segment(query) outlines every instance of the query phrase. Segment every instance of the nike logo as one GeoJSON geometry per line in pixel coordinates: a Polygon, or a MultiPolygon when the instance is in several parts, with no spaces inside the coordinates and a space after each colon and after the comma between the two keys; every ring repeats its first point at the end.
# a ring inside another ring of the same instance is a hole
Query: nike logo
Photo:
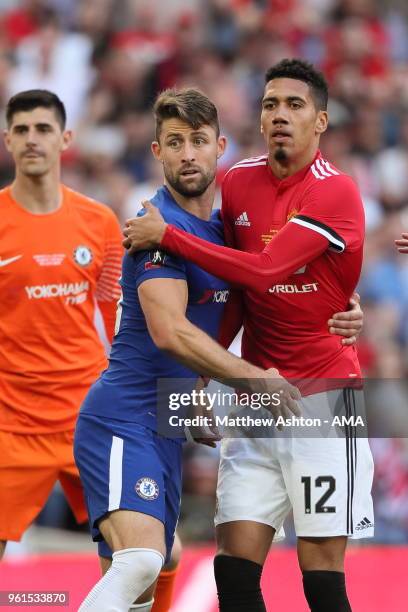
{"type": "Polygon", "coordinates": [[[23,255],[18,255],[7,259],[2,259],[0,256],[0,267],[6,266],[7,265],[21,258],[22,256],[23,255]]]}

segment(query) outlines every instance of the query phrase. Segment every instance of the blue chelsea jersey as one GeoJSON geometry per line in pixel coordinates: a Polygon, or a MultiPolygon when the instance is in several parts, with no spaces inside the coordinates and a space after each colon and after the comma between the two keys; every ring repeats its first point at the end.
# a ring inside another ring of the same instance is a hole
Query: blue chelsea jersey
{"type": "MultiPolygon", "coordinates": [[[[157,249],[149,252],[143,251],[132,256],[125,254],[122,265],[122,296],[118,308],[117,332],[113,341],[108,367],[91,388],[81,408],[81,412],[129,422],[137,422],[156,430],[157,379],[191,379],[191,389],[197,377],[196,373],[156,347],[149,334],[143,312],[138,297],[137,289],[145,280],[157,278],[185,279],[188,287],[188,302],[186,313],[188,320],[213,338],[217,337],[223,309],[229,295],[228,286],[225,282],[209,274],[194,264],[157,249]]],[[[160,209],[165,221],[215,244],[223,244],[223,228],[219,211],[213,212],[210,221],[203,220],[186,211],[177,204],[167,188],[162,186],[151,201],[160,209]]]]}

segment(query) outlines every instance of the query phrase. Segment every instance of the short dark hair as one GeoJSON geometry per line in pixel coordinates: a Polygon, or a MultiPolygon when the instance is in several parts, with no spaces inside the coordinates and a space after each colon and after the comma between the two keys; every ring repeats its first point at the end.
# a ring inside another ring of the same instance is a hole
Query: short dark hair
{"type": "Polygon", "coordinates": [[[47,90],[35,89],[20,92],[11,97],[6,108],[6,118],[8,126],[11,125],[14,114],[21,112],[27,112],[39,107],[43,107],[53,109],[62,130],[65,130],[66,120],[66,111],[63,103],[56,94],[47,90]]]}
{"type": "Polygon", "coordinates": [[[291,59],[284,59],[279,62],[268,69],[265,76],[265,83],[267,84],[272,80],[278,78],[290,78],[304,82],[309,86],[317,110],[326,110],[328,102],[328,86],[325,78],[323,74],[314,68],[312,64],[297,58],[291,59]]]}
{"type": "Polygon", "coordinates": [[[197,89],[193,88],[180,89],[182,90],[170,89],[165,90],[159,94],[155,101],[153,109],[156,123],[156,139],[159,140],[163,121],[169,119],[179,119],[189,125],[194,129],[198,129],[203,125],[211,125],[215,130],[217,139],[220,133],[217,109],[210,99],[197,89]]]}

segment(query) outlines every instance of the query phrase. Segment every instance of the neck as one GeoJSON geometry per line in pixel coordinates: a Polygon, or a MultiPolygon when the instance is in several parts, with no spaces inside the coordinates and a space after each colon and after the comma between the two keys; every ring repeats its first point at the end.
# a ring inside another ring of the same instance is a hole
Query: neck
{"type": "Polygon", "coordinates": [[[166,180],[165,182],[166,186],[179,206],[185,210],[201,219],[208,221],[210,218],[215,196],[215,179],[208,187],[204,193],[200,196],[194,197],[188,197],[180,194],[172,188],[166,180]]]}
{"type": "Polygon", "coordinates": [[[35,214],[44,214],[52,212],[60,207],[62,202],[62,192],[59,177],[55,177],[50,174],[35,177],[23,175],[17,171],[15,179],[11,186],[11,193],[14,199],[25,209],[35,214]]]}
{"type": "Polygon", "coordinates": [[[285,160],[276,160],[273,152],[269,152],[268,161],[272,171],[275,176],[280,179],[284,179],[291,176],[312,163],[319,147],[315,146],[314,147],[301,155],[295,159],[289,157],[285,160]]]}

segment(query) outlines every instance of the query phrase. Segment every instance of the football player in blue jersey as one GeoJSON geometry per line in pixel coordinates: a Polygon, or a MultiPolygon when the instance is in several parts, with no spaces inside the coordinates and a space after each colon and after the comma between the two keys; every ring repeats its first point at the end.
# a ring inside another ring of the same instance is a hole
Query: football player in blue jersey
{"type": "MultiPolygon", "coordinates": [[[[107,557],[112,553],[112,565],[81,604],[80,611],[109,612],[150,611],[153,603],[150,589],[171,551],[180,507],[182,439],[159,436],[157,430],[157,380],[162,379],[184,379],[192,390],[200,373],[223,382],[239,379],[244,390],[282,394],[282,410],[298,414],[298,391],[283,379],[275,369],[264,371],[224,350],[213,338],[217,337],[223,307],[228,295],[227,284],[196,266],[156,249],[152,251],[125,255],[122,268],[122,297],[119,304],[116,331],[108,367],[91,389],[81,409],[75,436],[75,454],[86,496],[93,537],[98,542],[100,555],[107,557]],[[145,603],[131,604],[143,593],[145,603]]],[[[224,152],[226,141],[219,133],[217,110],[210,100],[194,88],[180,91],[169,90],[159,95],[154,107],[156,122],[156,140],[152,145],[153,156],[163,164],[164,184],[152,200],[167,221],[196,235],[219,244],[223,244],[223,228],[218,212],[212,214],[217,160],[224,152]]]]}

